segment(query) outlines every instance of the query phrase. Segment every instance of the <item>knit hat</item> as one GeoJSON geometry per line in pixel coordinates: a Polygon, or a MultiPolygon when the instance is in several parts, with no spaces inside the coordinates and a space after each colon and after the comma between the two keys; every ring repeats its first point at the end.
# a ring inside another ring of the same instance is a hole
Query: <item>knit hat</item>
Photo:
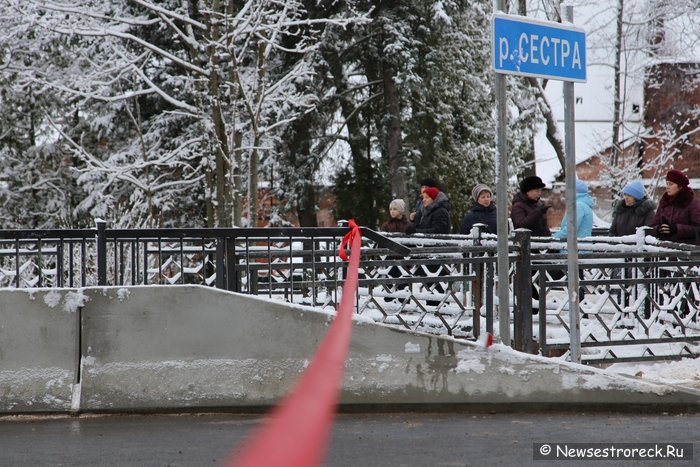
{"type": "Polygon", "coordinates": [[[435,187],[437,187],[437,183],[435,179],[431,178],[426,178],[420,181],[420,186],[435,187]]]}
{"type": "Polygon", "coordinates": [[[395,199],[390,202],[389,207],[391,209],[397,209],[401,215],[405,215],[406,213],[406,206],[405,202],[401,199],[395,199]]]}
{"type": "Polygon", "coordinates": [[[682,172],[678,170],[672,169],[668,171],[666,176],[666,180],[674,183],[682,187],[689,186],[689,180],[687,176],[682,172]]]}
{"type": "Polygon", "coordinates": [[[429,187],[424,190],[424,193],[428,195],[431,199],[435,200],[439,194],[439,190],[437,188],[433,187],[429,187]]]}
{"type": "Polygon", "coordinates": [[[577,194],[581,194],[588,193],[588,185],[583,181],[577,178],[576,183],[576,192],[577,194]]]}
{"type": "Polygon", "coordinates": [[[474,200],[476,202],[482,192],[486,191],[489,192],[493,197],[493,193],[491,189],[485,184],[480,183],[475,186],[472,192],[472,197],[474,200]]]}
{"type": "Polygon", "coordinates": [[[540,177],[534,176],[528,176],[522,180],[520,184],[520,188],[521,192],[526,193],[531,190],[536,189],[540,189],[545,187],[545,185],[540,177]]]}
{"type": "Polygon", "coordinates": [[[622,192],[624,195],[628,195],[632,197],[637,200],[642,200],[645,196],[645,189],[643,183],[639,180],[635,180],[630,182],[624,187],[622,192]]]}

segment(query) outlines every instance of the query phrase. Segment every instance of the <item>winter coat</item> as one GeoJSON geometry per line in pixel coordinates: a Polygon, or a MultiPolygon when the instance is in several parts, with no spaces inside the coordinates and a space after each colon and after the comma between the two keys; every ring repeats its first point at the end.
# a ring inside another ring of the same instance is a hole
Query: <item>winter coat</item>
{"type": "Polygon", "coordinates": [[[609,230],[610,236],[622,236],[635,234],[638,227],[650,225],[656,209],[656,204],[652,200],[645,196],[642,200],[638,200],[631,206],[627,206],[623,199],[618,199],[613,208],[613,219],[609,230]]]}
{"type": "Polygon", "coordinates": [[[450,220],[449,209],[450,203],[446,196],[442,198],[442,191],[439,196],[428,206],[423,206],[420,217],[415,224],[417,233],[438,234],[450,234],[450,220]]]}
{"type": "Polygon", "coordinates": [[[539,200],[535,201],[530,199],[524,193],[520,192],[513,197],[511,212],[511,218],[514,228],[524,228],[532,231],[532,236],[550,236],[551,232],[548,226],[547,219],[547,209],[544,203],[539,200]]]}
{"type": "MultiPolygon", "coordinates": [[[[587,193],[576,193],[576,210],[577,238],[588,237],[592,236],[593,215],[592,208],[594,204],[593,198],[587,193]]],[[[554,234],[555,238],[565,239],[567,236],[568,213],[565,213],[560,230],[554,234]]]]}
{"type": "Polygon", "coordinates": [[[688,187],[684,187],[676,196],[671,197],[665,192],[659,202],[659,206],[649,225],[653,228],[653,235],[662,240],[700,245],[700,202],[695,198],[693,190],[688,187]],[[665,223],[675,227],[676,231],[673,235],[659,236],[658,227],[665,223]]]}
{"type": "MultiPolygon", "coordinates": [[[[424,207],[422,203],[423,199],[422,195],[416,200],[414,212],[417,214],[414,220],[414,224],[418,225],[423,214],[424,207]]],[[[439,202],[444,205],[444,206],[449,212],[451,208],[451,203],[449,199],[443,192],[439,192],[437,199],[433,202],[439,202]]]]}
{"type": "Polygon", "coordinates": [[[472,227],[476,224],[485,224],[487,227],[487,232],[493,234],[497,234],[497,221],[496,206],[493,202],[487,207],[475,202],[469,212],[462,219],[459,232],[461,234],[470,234],[472,227]]]}
{"type": "Polygon", "coordinates": [[[400,219],[392,218],[383,223],[379,230],[389,232],[410,234],[415,232],[415,225],[408,220],[404,214],[400,219]]]}

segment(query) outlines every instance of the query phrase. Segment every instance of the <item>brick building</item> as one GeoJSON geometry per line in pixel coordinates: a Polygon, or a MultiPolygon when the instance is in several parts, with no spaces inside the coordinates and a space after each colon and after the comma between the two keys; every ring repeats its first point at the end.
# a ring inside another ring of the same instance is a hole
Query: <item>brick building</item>
{"type": "MultiPolygon", "coordinates": [[[[700,191],[700,63],[656,63],[647,69],[644,86],[644,101],[643,130],[639,136],[622,142],[622,149],[617,166],[626,167],[633,165],[639,168],[640,175],[653,199],[658,200],[665,191],[664,177],[668,169],[675,168],[686,172],[691,180],[691,187],[700,191]]],[[[607,184],[600,182],[611,161],[613,151],[609,148],[577,164],[577,177],[589,182],[592,196],[597,200],[596,215],[609,222],[612,203],[619,195],[607,184]]],[[[564,191],[564,182],[560,177],[554,184],[550,195],[553,205],[549,215],[550,226],[559,226],[565,210],[564,191]]]]}

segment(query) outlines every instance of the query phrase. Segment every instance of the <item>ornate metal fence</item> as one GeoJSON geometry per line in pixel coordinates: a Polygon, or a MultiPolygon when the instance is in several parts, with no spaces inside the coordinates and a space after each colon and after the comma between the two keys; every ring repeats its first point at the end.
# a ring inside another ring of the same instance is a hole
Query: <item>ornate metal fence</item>
{"type": "MultiPolygon", "coordinates": [[[[342,237],[348,230],[344,228],[187,229],[107,229],[105,223],[98,223],[97,229],[0,231],[0,287],[77,287],[107,285],[150,285],[201,284],[237,292],[263,296],[316,307],[334,309],[339,301],[345,265],[337,256],[342,237]]],[[[489,246],[465,237],[388,237],[363,228],[363,247],[357,305],[357,313],[377,322],[409,329],[475,339],[485,330],[493,332],[493,295],[485,292],[493,289],[495,265],[495,243],[489,246]]]]}
{"type": "MultiPolygon", "coordinates": [[[[198,284],[333,310],[338,302],[346,264],[337,255],[345,228],[194,229],[108,229],[100,222],[96,229],[0,231],[0,287],[79,287],[105,285],[198,284]]],[[[598,237],[580,240],[580,303],[582,360],[587,363],[675,358],[697,355],[700,338],[700,249],[676,244],[663,243],[643,235],[617,238],[598,237]]],[[[494,330],[497,237],[476,231],[470,236],[381,235],[365,228],[356,312],[368,320],[412,330],[472,339],[494,330]]],[[[517,349],[551,356],[565,353],[569,346],[569,319],[565,245],[550,238],[530,238],[528,231],[514,231],[509,248],[509,287],[512,293],[513,346],[517,349]]]]}
{"type": "MultiPolygon", "coordinates": [[[[597,363],[669,359],[698,355],[700,336],[700,249],[690,246],[658,241],[640,232],[640,236],[579,240],[579,306],[582,361],[586,363],[597,363]]],[[[539,297],[534,306],[539,311],[537,318],[536,339],[543,355],[557,354],[569,348],[569,315],[566,262],[566,255],[560,249],[566,245],[549,241],[532,243],[532,248],[539,253],[532,255],[532,267],[535,284],[539,297]]]]}

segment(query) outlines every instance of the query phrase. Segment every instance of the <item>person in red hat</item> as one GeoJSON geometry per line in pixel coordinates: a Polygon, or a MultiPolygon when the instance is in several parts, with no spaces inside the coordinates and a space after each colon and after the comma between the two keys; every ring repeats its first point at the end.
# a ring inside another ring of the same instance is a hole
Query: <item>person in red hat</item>
{"type": "Polygon", "coordinates": [[[661,198],[658,207],[650,225],[653,229],[653,235],[662,240],[700,245],[700,201],[696,199],[693,190],[689,187],[690,181],[684,173],[675,169],[670,169],[666,176],[666,191],[661,198]]]}
{"type": "MultiPolygon", "coordinates": [[[[426,187],[423,191],[422,195],[423,199],[421,212],[415,224],[417,233],[430,234],[450,234],[450,228],[449,199],[435,187],[426,187]]],[[[430,307],[439,307],[446,289],[445,284],[440,282],[434,283],[425,283],[425,289],[431,293],[435,294],[435,299],[425,301],[426,305],[430,307]]],[[[449,275],[449,271],[440,265],[429,265],[425,268],[432,274],[443,276],[449,275]]],[[[413,273],[418,276],[423,276],[427,275],[420,266],[413,273]]]]}
{"type": "MultiPolygon", "coordinates": [[[[417,197],[413,211],[409,213],[408,218],[410,221],[417,225],[420,223],[420,219],[423,213],[423,193],[426,188],[434,187],[440,190],[436,180],[432,178],[426,178],[420,181],[420,193],[417,197]]],[[[451,209],[451,202],[444,192],[439,191],[438,197],[436,201],[444,204],[448,211],[451,209]]]]}
{"type": "Polygon", "coordinates": [[[423,207],[421,215],[417,221],[416,228],[416,233],[441,234],[450,234],[450,226],[449,203],[442,200],[447,197],[440,197],[441,193],[436,187],[428,187],[423,190],[423,207]]]}

